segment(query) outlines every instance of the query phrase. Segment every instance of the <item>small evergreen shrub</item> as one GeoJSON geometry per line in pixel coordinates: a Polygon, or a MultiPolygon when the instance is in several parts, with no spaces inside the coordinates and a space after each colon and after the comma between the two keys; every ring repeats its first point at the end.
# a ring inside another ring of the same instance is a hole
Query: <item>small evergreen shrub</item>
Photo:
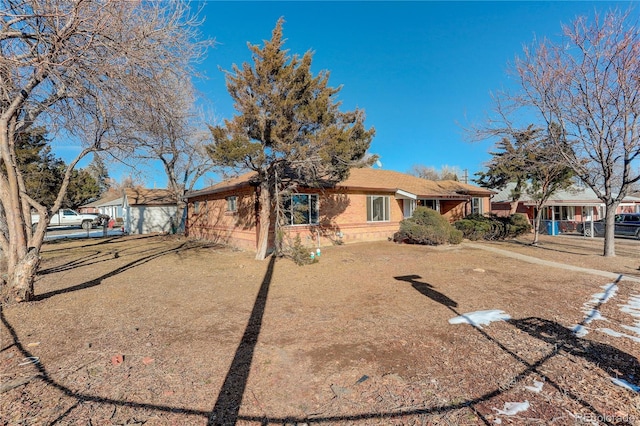
{"type": "Polygon", "coordinates": [[[454,223],[455,228],[461,231],[465,238],[473,241],[482,239],[487,240],[500,240],[510,238],[514,238],[520,235],[530,232],[531,226],[527,217],[520,214],[515,214],[508,217],[499,217],[494,215],[486,216],[475,214],[466,217],[454,223]]]}
{"type": "Polygon", "coordinates": [[[448,220],[436,211],[425,207],[419,207],[414,210],[413,216],[400,222],[400,229],[394,236],[394,241],[415,244],[436,245],[449,243],[454,244],[461,243],[463,236],[462,232],[452,227],[448,220]]]}
{"type": "Polygon", "coordinates": [[[284,251],[283,255],[292,259],[296,264],[300,266],[319,262],[316,256],[312,258],[311,255],[312,250],[308,247],[303,244],[298,233],[292,243],[288,245],[284,251]]]}
{"type": "Polygon", "coordinates": [[[527,216],[522,214],[514,214],[509,217],[510,221],[509,223],[511,227],[510,232],[514,237],[528,233],[532,231],[532,226],[527,216]]]}

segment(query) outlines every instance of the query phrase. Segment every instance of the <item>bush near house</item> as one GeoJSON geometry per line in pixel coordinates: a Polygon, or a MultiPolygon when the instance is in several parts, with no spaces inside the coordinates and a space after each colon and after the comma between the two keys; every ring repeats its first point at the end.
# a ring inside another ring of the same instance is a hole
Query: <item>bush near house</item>
{"type": "Polygon", "coordinates": [[[399,230],[394,236],[394,241],[412,244],[436,245],[449,243],[452,244],[459,244],[462,240],[463,236],[462,232],[456,229],[450,224],[446,218],[436,211],[426,207],[417,207],[414,212],[411,218],[401,221],[399,230]]]}
{"type": "Polygon", "coordinates": [[[461,231],[464,237],[473,241],[482,239],[491,240],[514,238],[531,231],[531,225],[527,217],[521,214],[514,214],[507,217],[499,217],[494,215],[486,216],[475,214],[466,217],[454,223],[455,228],[461,231]]]}

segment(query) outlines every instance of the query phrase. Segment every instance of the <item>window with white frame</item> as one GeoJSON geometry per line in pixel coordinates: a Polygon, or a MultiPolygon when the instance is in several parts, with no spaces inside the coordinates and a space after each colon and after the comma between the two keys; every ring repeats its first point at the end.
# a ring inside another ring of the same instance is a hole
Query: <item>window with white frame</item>
{"type": "Polygon", "coordinates": [[[575,220],[575,206],[553,206],[553,216],[550,209],[543,209],[543,219],[548,220],[564,220],[571,221],[575,220]]]}
{"type": "Polygon", "coordinates": [[[475,197],[471,199],[471,213],[474,214],[483,214],[482,198],[479,198],[475,197]]]}
{"type": "Polygon", "coordinates": [[[371,222],[386,221],[390,221],[390,196],[367,196],[367,221],[371,222]]]}
{"type": "Polygon", "coordinates": [[[285,219],[287,225],[309,225],[318,223],[318,194],[295,194],[293,195],[283,197],[283,207],[285,219]]]}
{"type": "Polygon", "coordinates": [[[227,204],[227,211],[230,212],[236,212],[237,210],[237,196],[230,196],[226,198],[227,204]]]}

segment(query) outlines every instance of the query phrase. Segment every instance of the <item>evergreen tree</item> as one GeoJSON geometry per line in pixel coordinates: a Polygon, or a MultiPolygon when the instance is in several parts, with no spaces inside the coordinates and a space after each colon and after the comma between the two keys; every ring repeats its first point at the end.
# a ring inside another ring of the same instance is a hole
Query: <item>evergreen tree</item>
{"type": "MultiPolygon", "coordinates": [[[[63,181],[67,166],[63,160],[54,156],[44,128],[39,127],[19,134],[16,140],[16,161],[24,179],[25,191],[33,200],[51,209],[54,203],[63,181]]],[[[83,204],[97,198],[100,194],[100,189],[97,182],[87,170],[80,169],[73,171],[69,183],[68,192],[61,207],[76,208],[83,204]]]]}
{"type": "Polygon", "coordinates": [[[108,191],[110,186],[109,181],[110,181],[109,174],[107,168],[102,159],[97,153],[94,153],[91,163],[87,166],[86,171],[96,182],[98,186],[99,190],[99,194],[101,195],[108,191]]]}
{"type": "Polygon", "coordinates": [[[556,191],[569,188],[572,184],[574,175],[552,142],[559,138],[560,130],[559,126],[552,124],[545,135],[542,130],[531,125],[523,131],[516,131],[511,134],[513,142],[507,137],[503,137],[497,145],[500,151],[493,153],[486,172],[480,172],[475,180],[480,185],[488,188],[501,189],[510,183],[516,183],[511,193],[511,214],[515,213],[519,201],[523,194],[528,193],[534,203],[536,211],[534,223],[534,244],[538,243],[538,238],[542,214],[542,208],[556,191]]]}
{"type": "Polygon", "coordinates": [[[18,134],[16,140],[16,162],[23,175],[25,190],[28,195],[42,205],[50,207],[54,202],[64,174],[64,162],[53,155],[48,139],[46,137],[46,129],[39,127],[18,134]]]}
{"type": "Polygon", "coordinates": [[[82,205],[97,199],[101,194],[102,192],[99,184],[89,171],[85,169],[81,169],[77,170],[74,170],[62,205],[65,207],[76,209],[82,205]]]}
{"type": "Polygon", "coordinates": [[[500,190],[504,188],[510,183],[516,183],[510,194],[511,204],[511,214],[515,213],[520,199],[527,186],[528,172],[526,165],[527,159],[529,149],[539,131],[531,125],[527,129],[520,131],[513,131],[511,134],[503,136],[501,140],[496,144],[498,151],[494,152],[490,152],[492,159],[486,164],[487,170],[476,173],[477,178],[473,179],[479,185],[486,188],[500,190]]]}
{"type": "Polygon", "coordinates": [[[226,72],[228,90],[235,102],[235,107],[239,114],[224,122],[224,126],[211,128],[215,142],[207,149],[213,160],[221,166],[255,171],[259,194],[259,241],[256,259],[265,259],[268,247],[268,232],[273,221],[272,208],[279,201],[276,196],[293,192],[297,186],[316,186],[331,185],[347,177],[351,166],[369,161],[375,161],[375,157],[364,157],[374,134],[374,129],[364,129],[364,112],[358,109],[344,113],[339,111],[340,103],[335,98],[341,89],[328,86],[329,72],[322,72],[315,76],[311,73],[312,52],[308,51],[302,57],[289,55],[283,48],[282,28],[283,20],[279,19],[273,31],[271,41],[264,41],[264,46],[250,45],[254,65],[244,63],[241,68],[234,64],[231,72],[226,72]]]}

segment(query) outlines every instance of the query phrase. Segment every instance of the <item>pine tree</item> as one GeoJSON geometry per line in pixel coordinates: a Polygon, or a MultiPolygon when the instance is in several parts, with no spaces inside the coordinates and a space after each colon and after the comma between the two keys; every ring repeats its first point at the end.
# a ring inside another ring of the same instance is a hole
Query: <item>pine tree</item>
{"type": "Polygon", "coordinates": [[[109,187],[109,179],[110,181],[108,170],[101,157],[95,153],[94,154],[91,163],[87,166],[86,170],[97,183],[99,189],[99,193],[103,194],[108,191],[109,187]]]}
{"type": "Polygon", "coordinates": [[[268,233],[273,220],[272,208],[278,201],[276,195],[293,191],[298,186],[316,187],[330,185],[347,177],[351,167],[362,163],[375,131],[364,127],[364,111],[357,109],[350,112],[339,112],[340,103],[335,99],[341,88],[328,87],[329,73],[325,71],[315,76],[311,73],[312,52],[308,51],[301,57],[288,55],[288,51],[283,49],[282,26],[284,20],[280,19],[273,30],[271,41],[264,41],[264,46],[250,45],[254,65],[244,63],[241,68],[234,64],[231,72],[226,72],[227,87],[239,114],[224,122],[224,126],[211,127],[215,143],[207,148],[213,160],[221,166],[255,171],[259,194],[259,241],[256,259],[265,259],[268,248],[268,233]]]}

